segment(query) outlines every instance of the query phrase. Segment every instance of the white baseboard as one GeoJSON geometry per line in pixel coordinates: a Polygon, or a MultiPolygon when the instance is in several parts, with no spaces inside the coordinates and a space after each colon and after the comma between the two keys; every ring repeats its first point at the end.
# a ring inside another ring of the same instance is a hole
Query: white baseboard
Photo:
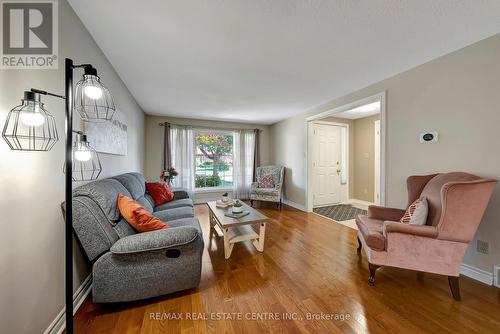
{"type": "Polygon", "coordinates": [[[483,270],[466,264],[462,264],[460,273],[463,275],[483,283],[489,285],[493,285],[493,274],[483,270]]]}
{"type": "Polygon", "coordinates": [[[367,207],[371,205],[375,205],[376,204],[367,201],[356,199],[349,199],[347,202],[351,204],[355,204],[367,207]]]}
{"type": "MultiPolygon", "coordinates": [[[[80,287],[76,290],[73,296],[73,315],[75,314],[84,301],[86,297],[87,297],[91,290],[92,284],[92,275],[90,274],[84,281],[80,287]]],[[[44,334],[58,334],[62,333],[65,328],[65,317],[66,315],[65,308],[63,308],[49,326],[45,331],[44,334]]]]}
{"type": "Polygon", "coordinates": [[[289,200],[285,199],[283,199],[282,202],[287,205],[297,209],[301,211],[307,212],[305,205],[299,204],[289,200]]]}

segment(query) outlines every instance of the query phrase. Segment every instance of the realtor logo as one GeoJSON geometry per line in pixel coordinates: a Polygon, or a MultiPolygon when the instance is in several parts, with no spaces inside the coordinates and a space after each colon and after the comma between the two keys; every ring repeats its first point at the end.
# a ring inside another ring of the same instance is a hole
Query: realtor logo
{"type": "Polygon", "coordinates": [[[0,69],[57,69],[58,65],[57,57],[58,41],[58,27],[57,4],[56,0],[48,1],[9,1],[5,0],[0,2],[1,6],[1,58],[0,69]]]}

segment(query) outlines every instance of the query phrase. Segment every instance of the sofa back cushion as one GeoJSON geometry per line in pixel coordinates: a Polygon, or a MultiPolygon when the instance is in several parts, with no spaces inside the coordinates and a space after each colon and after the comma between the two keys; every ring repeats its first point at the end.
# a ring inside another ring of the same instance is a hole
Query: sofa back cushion
{"type": "Polygon", "coordinates": [[[78,196],[73,199],[73,228],[76,235],[87,256],[90,261],[94,261],[102,254],[108,251],[113,244],[120,238],[108,220],[106,216],[98,204],[91,198],[83,196],[78,196]]]}
{"type": "Polygon", "coordinates": [[[441,200],[441,191],[444,185],[449,182],[456,181],[469,181],[473,180],[478,179],[478,177],[467,173],[459,172],[453,172],[447,173],[439,174],[431,179],[422,190],[421,197],[426,197],[428,204],[428,213],[426,225],[435,226],[439,223],[441,216],[442,205],[441,200]]]}
{"type": "Polygon", "coordinates": [[[113,177],[113,179],[118,180],[129,192],[131,196],[130,197],[141,204],[149,212],[153,212],[153,207],[150,201],[149,202],[145,196],[146,194],[145,178],[142,174],[133,172],[119,175],[113,177]]]}
{"type": "Polygon", "coordinates": [[[99,257],[102,253],[107,252],[114,243],[122,237],[136,233],[133,229],[123,224],[122,218],[118,208],[117,201],[118,195],[122,194],[126,196],[131,196],[129,192],[121,183],[114,179],[103,179],[83,185],[73,190],[73,227],[78,238],[90,261],[92,261],[99,257]]]}
{"type": "Polygon", "coordinates": [[[120,220],[120,214],[117,203],[117,199],[119,194],[131,197],[129,192],[121,183],[114,179],[104,179],[89,183],[88,183],[73,190],[73,196],[77,197],[81,196],[90,198],[95,201],[111,224],[114,225],[120,220]]]}

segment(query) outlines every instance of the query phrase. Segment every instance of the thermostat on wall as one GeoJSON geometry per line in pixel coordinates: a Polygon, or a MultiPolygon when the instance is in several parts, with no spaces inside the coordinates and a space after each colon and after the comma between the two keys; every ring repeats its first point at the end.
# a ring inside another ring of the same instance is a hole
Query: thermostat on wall
{"type": "Polygon", "coordinates": [[[438,140],[438,132],[432,131],[428,132],[424,132],[420,134],[420,143],[435,142],[439,141],[438,140]]]}

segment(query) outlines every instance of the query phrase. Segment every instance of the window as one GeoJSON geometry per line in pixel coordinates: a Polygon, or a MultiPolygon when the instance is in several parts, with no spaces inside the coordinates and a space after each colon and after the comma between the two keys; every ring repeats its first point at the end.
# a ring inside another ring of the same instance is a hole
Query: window
{"type": "Polygon", "coordinates": [[[225,132],[205,130],[195,131],[195,189],[212,188],[232,188],[233,184],[233,144],[234,138],[232,132],[225,132]]]}

